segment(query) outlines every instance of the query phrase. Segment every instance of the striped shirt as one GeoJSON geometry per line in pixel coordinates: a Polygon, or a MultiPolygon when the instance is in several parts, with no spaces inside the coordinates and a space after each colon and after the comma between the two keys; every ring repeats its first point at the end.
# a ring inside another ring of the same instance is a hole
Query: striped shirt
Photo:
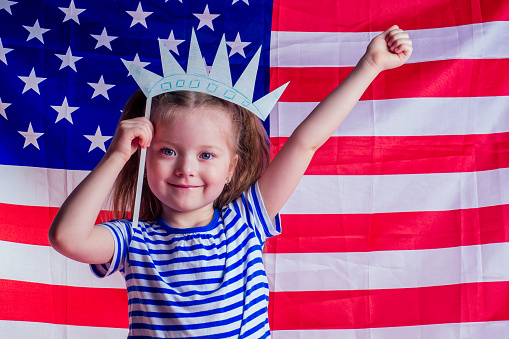
{"type": "Polygon", "coordinates": [[[129,338],[143,337],[170,338],[270,338],[268,319],[268,284],[262,260],[262,250],[265,239],[280,233],[279,216],[270,221],[256,183],[240,197],[220,211],[215,210],[213,220],[206,226],[187,229],[172,228],[161,219],[148,223],[141,222],[135,227],[127,220],[115,220],[102,224],[111,231],[116,241],[115,251],[111,264],[91,265],[92,272],[100,278],[118,271],[125,277],[129,301],[129,338]]]}

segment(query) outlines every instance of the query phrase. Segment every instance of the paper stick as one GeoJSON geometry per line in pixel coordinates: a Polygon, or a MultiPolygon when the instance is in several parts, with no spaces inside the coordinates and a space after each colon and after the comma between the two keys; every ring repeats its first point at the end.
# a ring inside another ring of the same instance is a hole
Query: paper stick
{"type": "MultiPolygon", "coordinates": [[[[139,166],[138,171],[137,185],[135,199],[135,204],[133,214],[133,224],[132,222],[133,227],[137,227],[139,220],[139,216],[141,201],[141,196],[143,184],[145,164],[146,154],[146,148],[142,148],[140,154],[139,166]]],[[[148,96],[146,101],[145,116],[146,118],[150,119],[151,108],[152,96],[148,96]]]]}

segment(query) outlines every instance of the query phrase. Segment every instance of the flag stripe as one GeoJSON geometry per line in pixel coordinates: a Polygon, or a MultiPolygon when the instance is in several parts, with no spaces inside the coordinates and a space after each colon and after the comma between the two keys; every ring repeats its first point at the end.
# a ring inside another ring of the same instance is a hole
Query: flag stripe
{"type": "MultiPolygon", "coordinates": [[[[420,98],[406,98],[386,100],[368,100],[358,102],[351,113],[332,136],[414,136],[437,135],[454,135],[500,133],[509,132],[509,116],[506,111],[509,104],[509,96],[496,97],[420,98]]],[[[289,137],[295,129],[316,106],[318,102],[280,102],[271,114],[271,137],[289,137]]]]}
{"type": "MultiPolygon", "coordinates": [[[[447,136],[404,137],[332,137],[316,152],[305,174],[311,175],[373,175],[427,173],[462,172],[481,171],[509,167],[509,133],[494,134],[447,136]]],[[[282,148],[288,138],[271,138],[273,157],[282,148]]]]}
{"type": "MultiPolygon", "coordinates": [[[[382,32],[310,32],[272,31],[271,36],[271,67],[351,67],[355,66],[364,53],[368,44],[372,38],[382,32]],[[315,53],[318,49],[321,53],[315,53]]],[[[509,58],[509,46],[506,42],[508,37],[509,21],[496,21],[487,23],[419,30],[406,30],[412,40],[414,50],[408,63],[413,63],[454,59],[476,59],[509,58]]]]}
{"type": "MultiPolygon", "coordinates": [[[[331,291],[279,292],[270,292],[269,311],[272,318],[271,326],[273,330],[384,327],[466,322],[499,321],[509,319],[509,310],[506,303],[509,291],[509,282],[495,282],[471,283],[416,288],[331,291]],[[365,305],[392,305],[368,310],[365,305]],[[460,300],[469,300],[468,304],[460,300]]],[[[11,306],[0,309],[1,320],[39,322],[83,326],[127,328],[127,298],[125,290],[115,289],[96,289],[30,283],[8,280],[0,280],[0,286],[3,292],[2,303],[11,306]],[[98,304],[99,300],[107,301],[98,304]]]]}
{"type": "Polygon", "coordinates": [[[448,211],[406,212],[398,213],[358,214],[284,214],[280,216],[285,230],[279,237],[268,240],[264,251],[268,253],[356,252],[395,250],[414,250],[496,243],[509,241],[509,233],[502,225],[509,225],[509,205],[502,205],[471,209],[463,209],[448,211]]]}
{"type": "Polygon", "coordinates": [[[501,243],[443,248],[432,250],[352,252],[338,253],[287,253],[265,254],[264,260],[271,290],[276,292],[305,291],[351,290],[375,290],[413,288],[449,285],[467,283],[505,281],[509,280],[509,263],[506,259],[509,255],[509,243],[501,243]],[[480,263],[477,267],[469,264],[474,261],[480,263]]]}
{"type": "Polygon", "coordinates": [[[390,0],[355,2],[346,0],[334,1],[330,0],[313,2],[311,6],[307,0],[279,0],[274,2],[272,26],[272,31],[342,32],[383,31],[396,23],[405,30],[455,26],[499,20],[509,20],[509,3],[502,1],[494,1],[486,0],[473,2],[466,0],[443,1],[439,0],[428,0],[424,2],[399,1],[395,2],[390,0]]]}
{"type": "Polygon", "coordinates": [[[0,279],[0,287],[2,294],[0,298],[1,304],[10,306],[0,308],[0,319],[5,320],[37,322],[84,326],[128,328],[127,293],[125,289],[89,288],[44,284],[0,279]]]}
{"type": "Polygon", "coordinates": [[[66,198],[72,191],[85,177],[90,172],[88,171],[55,169],[36,167],[0,165],[0,186],[4,191],[10,193],[0,196],[0,203],[5,203],[9,204],[39,206],[60,207],[66,198]]]}
{"type": "Polygon", "coordinates": [[[476,338],[504,338],[509,332],[509,321],[491,321],[487,322],[453,323],[427,325],[378,328],[356,329],[338,329],[316,330],[281,330],[272,332],[273,339],[297,339],[308,338],[335,339],[339,338],[346,339],[372,338],[381,339],[408,338],[444,338],[453,339],[476,338]]]}
{"type": "Polygon", "coordinates": [[[364,176],[352,175],[345,176],[307,175],[302,178],[294,192],[281,211],[282,214],[352,214],[425,211],[442,211],[483,207],[509,204],[509,187],[500,183],[509,182],[509,168],[476,172],[420,174],[364,176]]]}
{"type": "Polygon", "coordinates": [[[37,322],[19,321],[12,321],[0,320],[0,333],[9,333],[10,338],[26,338],[49,339],[66,339],[70,338],[75,339],[105,338],[112,339],[126,339],[129,330],[121,328],[92,327],[90,326],[75,326],[37,322]]]}
{"type": "MultiPolygon", "coordinates": [[[[296,253],[364,251],[432,249],[435,248],[482,244],[509,241],[509,233],[500,225],[509,224],[509,204],[485,207],[444,211],[426,211],[361,214],[282,214],[281,219],[284,226],[284,232],[276,238],[268,239],[265,248],[266,253],[296,253]],[[319,225],[319,227],[309,227],[309,225],[319,225]]],[[[46,215],[56,213],[57,208],[49,208],[0,204],[1,215],[10,215],[21,209],[25,212],[17,218],[9,217],[6,228],[0,230],[0,241],[32,245],[48,246],[47,234],[51,219],[43,219],[39,222],[32,222],[39,214],[46,215]]],[[[101,214],[110,215],[106,210],[101,214]]],[[[101,220],[112,219],[105,217],[101,220]]]]}
{"type": "MultiPolygon", "coordinates": [[[[509,168],[475,172],[439,173],[370,176],[366,175],[307,175],[302,178],[295,191],[281,211],[282,214],[350,214],[456,210],[509,204],[509,187],[500,183],[509,182],[509,168]]],[[[64,201],[65,195],[62,189],[49,200],[47,195],[34,194],[34,190],[43,191],[64,185],[60,179],[65,181],[67,177],[75,178],[69,181],[69,186],[78,184],[77,178],[81,171],[52,170],[51,187],[47,177],[48,170],[28,167],[0,167],[0,184],[13,193],[2,197],[4,204],[57,207],[64,201]],[[2,175],[7,172],[9,181],[2,175]]]]}
{"type": "Polygon", "coordinates": [[[495,321],[509,320],[509,309],[507,305],[509,290],[509,282],[492,282],[461,284],[429,287],[379,290],[331,291],[285,292],[272,292],[269,299],[269,313],[272,319],[271,328],[275,330],[304,329],[328,329],[408,326],[447,323],[495,321]]]}
{"type": "MultiPolygon", "coordinates": [[[[0,217],[3,227],[0,231],[0,241],[16,242],[20,243],[45,246],[49,246],[48,235],[49,228],[55,216],[58,211],[58,207],[47,207],[35,206],[17,205],[0,203],[0,217]]],[[[98,223],[113,219],[113,214],[109,211],[101,211],[96,221],[98,223]]]]}
{"type": "MultiPolygon", "coordinates": [[[[509,262],[503,259],[509,256],[509,242],[442,248],[431,250],[411,250],[331,253],[264,253],[264,260],[271,291],[345,290],[362,289],[395,289],[409,287],[433,286],[476,282],[509,280],[509,262]],[[482,263],[482,269],[469,266],[470,259],[482,263]],[[453,265],[459,261],[464,265],[453,265]]],[[[114,275],[103,280],[91,276],[88,265],[70,261],[47,247],[12,243],[2,246],[0,254],[4,257],[10,253],[18,254],[15,259],[0,263],[0,279],[4,280],[87,288],[104,288],[124,290],[126,285],[120,275],[114,275]]]]}
{"type": "MultiPolygon", "coordinates": [[[[498,73],[509,73],[509,59],[456,59],[404,65],[389,72],[383,72],[374,80],[361,97],[361,100],[374,100],[419,97],[466,97],[489,96],[509,96],[509,79],[499,76],[498,73]]],[[[288,86],[281,98],[281,101],[290,102],[319,102],[350,74],[352,67],[333,68],[323,67],[296,68],[291,67],[271,67],[271,88],[274,89],[290,81],[292,85],[288,86]]]]}
{"type": "Polygon", "coordinates": [[[125,290],[126,286],[123,278],[120,274],[116,274],[100,279],[93,275],[88,264],[81,263],[67,258],[58,253],[52,247],[6,242],[0,242],[0,253],[1,257],[6,257],[10,255],[12,259],[0,262],[0,279],[9,280],[15,280],[36,283],[56,285],[66,285],[78,287],[105,288],[109,288],[125,290]]]}

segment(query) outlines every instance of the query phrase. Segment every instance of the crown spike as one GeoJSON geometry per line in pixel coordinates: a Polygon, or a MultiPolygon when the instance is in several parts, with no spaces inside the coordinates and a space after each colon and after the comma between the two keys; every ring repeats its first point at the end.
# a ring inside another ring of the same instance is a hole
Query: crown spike
{"type": "Polygon", "coordinates": [[[241,93],[243,93],[249,101],[252,101],[254,90],[255,81],[258,69],[259,62],[261,51],[261,46],[248,64],[248,65],[236,83],[234,89],[241,93]]]}
{"type": "Polygon", "coordinates": [[[253,104],[259,111],[262,116],[258,115],[262,120],[265,120],[283,93],[287,86],[288,86],[289,82],[287,82],[279,87],[273,91],[267,94],[263,97],[259,99],[255,102],[253,104]]]}
{"type": "Polygon", "coordinates": [[[183,69],[170,52],[165,45],[161,39],[157,39],[159,40],[159,45],[162,65],[164,77],[185,73],[183,69]]]}
{"type": "Polygon", "coordinates": [[[141,67],[137,65],[132,62],[121,59],[124,64],[129,71],[129,72],[133,77],[140,88],[148,98],[151,90],[153,86],[163,78],[160,76],[141,67]]]}
{"type": "Polygon", "coordinates": [[[201,52],[198,43],[197,39],[196,34],[193,28],[191,37],[189,55],[188,59],[187,72],[188,76],[190,74],[196,75],[202,77],[207,77],[207,73],[201,52]]]}
{"type": "Polygon", "coordinates": [[[231,73],[230,70],[229,59],[227,53],[226,43],[225,39],[225,35],[223,34],[222,38],[215,57],[209,76],[210,79],[215,80],[228,86],[228,87],[232,87],[231,73]]]}

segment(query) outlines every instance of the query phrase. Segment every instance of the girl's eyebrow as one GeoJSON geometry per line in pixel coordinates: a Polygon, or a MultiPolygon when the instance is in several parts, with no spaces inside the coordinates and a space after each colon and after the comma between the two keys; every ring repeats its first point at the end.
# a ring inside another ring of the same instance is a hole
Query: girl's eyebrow
{"type": "MultiPolygon", "coordinates": [[[[202,144],[204,145],[199,145],[198,148],[208,149],[221,150],[223,149],[219,146],[210,144],[202,144]]],[[[159,143],[164,145],[167,144],[176,146],[180,146],[183,144],[176,142],[172,141],[169,139],[163,139],[159,141],[159,143]]]]}

